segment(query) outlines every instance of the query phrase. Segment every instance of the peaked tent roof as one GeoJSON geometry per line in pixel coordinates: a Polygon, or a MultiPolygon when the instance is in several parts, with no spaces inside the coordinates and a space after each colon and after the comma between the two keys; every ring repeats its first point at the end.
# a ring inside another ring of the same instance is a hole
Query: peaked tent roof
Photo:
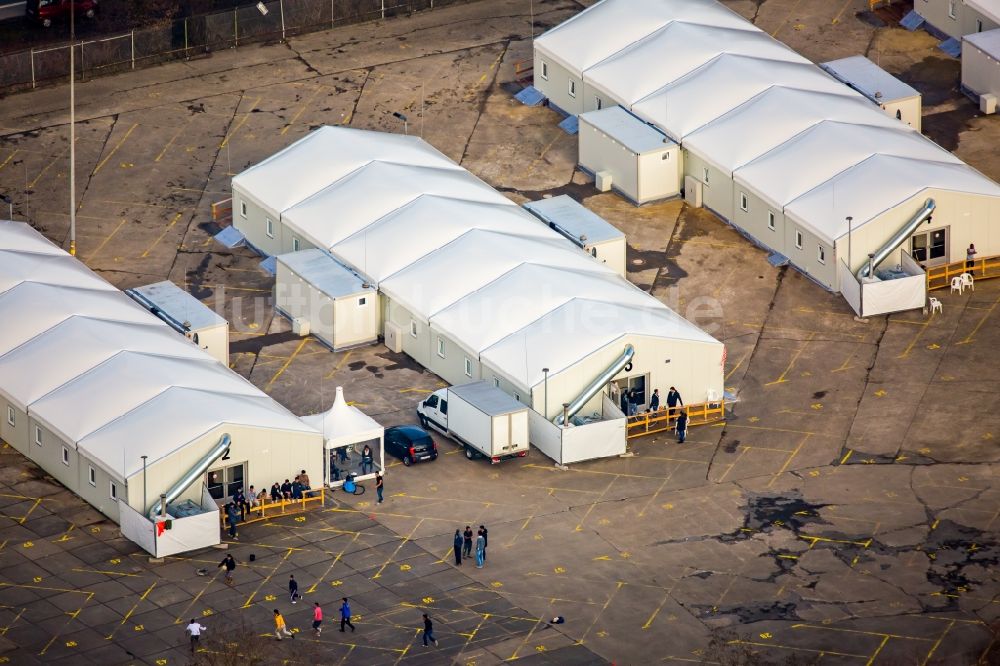
{"type": "Polygon", "coordinates": [[[301,417],[302,421],[323,433],[325,448],[329,450],[356,443],[381,438],[385,429],[373,419],[354,406],[347,403],[345,399],[342,387],[338,386],[333,404],[327,412],[301,417]]]}

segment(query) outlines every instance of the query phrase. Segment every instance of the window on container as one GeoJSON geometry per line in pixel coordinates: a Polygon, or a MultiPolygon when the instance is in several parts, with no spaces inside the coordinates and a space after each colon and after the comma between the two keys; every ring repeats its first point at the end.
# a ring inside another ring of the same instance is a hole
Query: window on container
{"type": "Polygon", "coordinates": [[[571,97],[576,97],[576,86],[574,80],[570,80],[568,83],[568,92],[571,97]]]}
{"type": "Polygon", "coordinates": [[[14,426],[15,424],[15,414],[12,406],[8,405],[7,408],[7,421],[9,425],[14,426]]]}
{"type": "Polygon", "coordinates": [[[742,211],[747,212],[748,210],[748,197],[746,193],[740,192],[740,207],[742,211]]]}
{"type": "Polygon", "coordinates": [[[802,250],[803,242],[803,237],[801,231],[795,231],[795,247],[802,250]]]}
{"type": "Polygon", "coordinates": [[[464,366],[465,368],[465,373],[467,377],[472,377],[472,372],[473,366],[472,362],[469,358],[465,358],[464,366]]]}
{"type": "Polygon", "coordinates": [[[247,217],[247,207],[246,202],[242,201],[240,203],[240,212],[242,217],[245,218],[247,217]]]}
{"type": "Polygon", "coordinates": [[[294,251],[298,251],[300,247],[300,242],[298,238],[293,238],[292,245],[292,250],[294,251]]]}
{"type": "Polygon", "coordinates": [[[437,340],[437,355],[442,358],[445,358],[445,342],[442,338],[438,337],[437,340]]]}
{"type": "Polygon", "coordinates": [[[270,238],[274,238],[274,227],[273,222],[270,218],[266,218],[266,235],[270,238]]]}
{"type": "Polygon", "coordinates": [[[541,78],[548,81],[548,66],[546,62],[542,61],[541,64],[541,78]]]}
{"type": "Polygon", "coordinates": [[[413,337],[417,337],[418,333],[417,325],[416,321],[411,319],[410,324],[410,335],[413,337]]]}
{"type": "Polygon", "coordinates": [[[817,256],[818,262],[825,265],[825,248],[821,245],[818,246],[817,256]]]}
{"type": "Polygon", "coordinates": [[[983,24],[982,20],[978,19],[976,21],[976,32],[978,33],[983,31],[983,24]]]}
{"type": "Polygon", "coordinates": [[[494,375],[493,380],[494,387],[499,388],[500,386],[500,379],[494,375]]]}
{"type": "Polygon", "coordinates": [[[117,486],[114,482],[110,482],[109,487],[109,495],[111,499],[117,501],[118,497],[118,491],[117,486]]]}
{"type": "Polygon", "coordinates": [[[90,485],[96,487],[96,470],[92,466],[88,466],[88,481],[90,485]]]}
{"type": "Polygon", "coordinates": [[[949,18],[956,19],[956,0],[949,0],[948,5],[948,14],[949,18]]]}
{"type": "Polygon", "coordinates": [[[703,169],[703,183],[706,185],[710,184],[709,183],[709,168],[705,167],[703,169]]]}
{"type": "Polygon", "coordinates": [[[519,394],[515,392],[514,395],[515,400],[520,401],[521,399],[520,395],[519,394]]]}
{"type": "Polygon", "coordinates": [[[768,214],[768,221],[767,225],[770,230],[774,231],[776,227],[775,226],[775,216],[773,212],[769,211],[768,214]]]}
{"type": "Polygon", "coordinates": [[[359,307],[364,306],[367,304],[367,298],[365,297],[359,297],[357,303],[359,307]]]}
{"type": "Polygon", "coordinates": [[[63,464],[69,466],[69,451],[67,447],[63,446],[61,454],[63,464]]]}
{"type": "Polygon", "coordinates": [[[40,427],[36,425],[34,429],[34,440],[37,446],[42,446],[42,431],[40,427]]]}
{"type": "Polygon", "coordinates": [[[600,97],[596,97],[596,109],[600,111],[603,107],[603,101],[600,97]]]}

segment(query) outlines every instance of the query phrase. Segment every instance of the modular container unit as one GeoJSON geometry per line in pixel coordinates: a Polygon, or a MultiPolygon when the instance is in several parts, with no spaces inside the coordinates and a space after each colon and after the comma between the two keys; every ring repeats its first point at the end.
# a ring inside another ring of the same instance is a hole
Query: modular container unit
{"type": "Polygon", "coordinates": [[[471,459],[481,456],[488,458],[495,464],[505,459],[527,455],[529,444],[529,430],[528,407],[512,398],[506,393],[485,381],[480,381],[437,391],[418,404],[418,414],[423,424],[431,427],[456,440],[465,447],[466,456],[471,459]]]}

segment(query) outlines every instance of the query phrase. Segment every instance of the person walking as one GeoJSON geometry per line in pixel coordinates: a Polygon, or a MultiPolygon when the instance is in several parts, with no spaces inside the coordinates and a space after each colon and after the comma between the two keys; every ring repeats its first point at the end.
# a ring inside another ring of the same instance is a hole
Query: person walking
{"type": "Polygon", "coordinates": [[[671,386],[668,392],[666,400],[670,415],[672,418],[676,413],[676,408],[678,405],[683,406],[683,401],[679,393],[675,387],[671,386]]]}
{"type": "Polygon", "coordinates": [[[363,449],[362,453],[361,472],[363,474],[367,474],[373,472],[373,452],[369,445],[366,444],[363,449]]]}
{"type": "Polygon", "coordinates": [[[205,631],[206,627],[202,625],[192,618],[187,626],[185,630],[190,636],[190,646],[192,655],[195,652],[201,633],[205,631]]]}
{"type": "Polygon", "coordinates": [[[383,502],[383,490],[384,482],[383,477],[380,472],[376,472],[376,478],[375,476],[376,486],[376,490],[378,499],[377,501],[379,504],[383,502]]]}
{"type": "Polygon", "coordinates": [[[470,526],[467,525],[463,534],[464,538],[463,551],[463,557],[467,558],[471,557],[473,542],[473,533],[470,526]]]}
{"type": "Polygon", "coordinates": [[[483,568],[485,561],[485,539],[481,531],[477,534],[476,545],[476,568],[483,568]]]}
{"type": "Polygon", "coordinates": [[[298,584],[294,577],[294,575],[290,575],[288,585],[291,603],[295,604],[300,597],[298,590],[298,584]]]}
{"type": "Polygon", "coordinates": [[[676,422],[676,434],[678,443],[685,443],[688,420],[688,416],[685,409],[681,409],[676,422]]]}
{"type": "Polygon", "coordinates": [[[274,609],[273,614],[274,612],[275,634],[278,641],[282,640],[284,635],[290,636],[293,640],[295,638],[294,634],[290,631],[287,628],[285,620],[278,609],[274,609]]]}
{"type": "Polygon", "coordinates": [[[313,617],[312,627],[317,637],[319,637],[322,630],[323,613],[319,602],[314,602],[313,617]]]}
{"type": "Polygon", "coordinates": [[[345,632],[345,625],[350,627],[353,633],[355,631],[355,627],[351,622],[351,609],[347,597],[342,598],[342,604],[340,608],[341,619],[340,624],[340,631],[345,632]]]}
{"type": "Polygon", "coordinates": [[[973,243],[971,243],[967,251],[966,269],[972,269],[975,264],[975,258],[978,253],[973,243]]]}
{"type": "Polygon", "coordinates": [[[227,554],[225,558],[220,563],[217,567],[225,569],[225,578],[226,584],[231,586],[234,584],[233,577],[233,572],[237,565],[236,561],[231,554],[227,554]]]}
{"type": "Polygon", "coordinates": [[[488,529],[483,525],[479,525],[479,531],[483,538],[483,556],[484,562],[486,559],[486,553],[488,546],[488,529]]]}
{"type": "Polygon", "coordinates": [[[230,529],[228,530],[230,538],[234,540],[238,540],[237,525],[238,520],[236,512],[236,506],[231,502],[226,505],[227,521],[230,529]]]}
{"type": "Polygon", "coordinates": [[[428,647],[428,641],[433,642],[435,646],[438,646],[438,642],[434,636],[433,631],[433,624],[428,615],[424,612],[423,617],[424,624],[423,637],[423,643],[424,647],[428,647]]]}
{"type": "Polygon", "coordinates": [[[659,390],[655,388],[652,397],[651,395],[649,406],[649,412],[654,412],[658,411],[660,402],[659,390]]]}
{"type": "Polygon", "coordinates": [[[462,535],[459,529],[456,528],[454,538],[454,549],[455,565],[461,565],[462,561],[462,555],[464,540],[462,535]]]}

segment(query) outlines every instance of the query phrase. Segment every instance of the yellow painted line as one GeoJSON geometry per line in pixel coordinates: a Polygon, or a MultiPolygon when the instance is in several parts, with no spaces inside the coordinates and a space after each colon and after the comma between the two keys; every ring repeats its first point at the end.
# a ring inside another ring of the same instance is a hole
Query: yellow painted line
{"type": "Polygon", "coordinates": [[[39,179],[58,161],[64,157],[68,151],[68,147],[54,157],[50,162],[46,164],[34,179],[28,184],[28,188],[30,189],[34,188],[39,179]]]}
{"type": "Polygon", "coordinates": [[[268,382],[265,387],[265,389],[269,388],[283,373],[309,340],[307,336],[301,341],[293,353],[288,358],[282,366],[268,382]]]}
{"type": "Polygon", "coordinates": [[[305,100],[300,108],[280,132],[280,135],[285,135],[292,125],[293,125],[297,122],[299,118],[324,89],[324,86],[320,85],[307,100],[305,100]]]}
{"type": "Polygon", "coordinates": [[[994,302],[993,305],[988,308],[985,315],[981,318],[979,322],[974,328],[966,337],[966,338],[956,344],[967,344],[971,342],[976,334],[985,323],[1000,302],[1000,298],[994,302]]]}
{"type": "Polygon", "coordinates": [[[352,355],[353,351],[348,351],[338,362],[333,369],[324,379],[328,379],[332,377],[336,374],[352,355]]]}
{"type": "Polygon", "coordinates": [[[839,465],[844,465],[849,460],[853,453],[853,450],[849,449],[848,449],[847,453],[843,456],[839,463],[839,465]]]}
{"type": "Polygon", "coordinates": [[[409,388],[408,388],[397,391],[401,394],[412,393],[430,394],[436,390],[434,389],[409,388]]]}
{"type": "Polygon", "coordinates": [[[835,24],[839,23],[842,16],[847,9],[853,4],[853,0],[846,0],[846,1],[841,9],[832,20],[830,24],[835,24]]]}
{"type": "Polygon", "coordinates": [[[0,629],[0,636],[5,636],[9,629],[14,625],[15,625],[25,611],[25,608],[20,608],[13,620],[6,626],[0,629]]]}
{"type": "Polygon", "coordinates": [[[71,571],[85,573],[97,573],[105,575],[114,576],[142,577],[142,574],[137,574],[114,571],[90,569],[78,568],[73,568],[71,571]]]}
{"type": "Polygon", "coordinates": [[[19,524],[23,525],[30,515],[34,510],[40,504],[42,500],[40,499],[35,499],[32,505],[25,514],[25,515],[18,520],[19,524]]]}
{"type": "Polygon", "coordinates": [[[717,483],[722,483],[735,466],[739,463],[742,458],[752,447],[748,446],[746,447],[742,447],[739,455],[735,461],[731,463],[717,483]]]}
{"type": "Polygon", "coordinates": [[[162,158],[182,132],[186,129],[187,125],[181,127],[174,133],[154,160],[154,162],[160,162],[162,158]]]}
{"type": "Polygon", "coordinates": [[[236,133],[247,121],[261,100],[261,97],[257,97],[249,109],[225,137],[220,146],[220,148],[224,148],[236,133]]]}
{"type": "Polygon", "coordinates": [[[733,374],[737,371],[747,359],[750,355],[752,350],[748,350],[743,356],[730,371],[729,373],[724,376],[724,381],[728,381],[733,374]]]}
{"type": "Polygon", "coordinates": [[[318,585],[325,580],[325,578],[341,558],[348,547],[352,546],[361,534],[360,532],[356,532],[352,538],[335,557],[327,569],[306,591],[308,593],[314,592],[318,585]]]}
{"type": "Polygon", "coordinates": [[[766,383],[765,386],[771,386],[776,384],[783,383],[787,381],[785,378],[792,368],[809,343],[814,338],[814,333],[809,333],[807,339],[802,343],[800,347],[793,355],[791,360],[786,368],[776,380],[766,383]]]}
{"type": "MultiPolygon", "coordinates": [[[[875,637],[885,637],[897,639],[930,642],[935,639],[923,637],[889,633],[868,631],[804,623],[792,625],[791,629],[811,629],[844,633],[863,635],[875,637]]],[[[869,657],[865,654],[865,658],[869,657]]]]}
{"type": "Polygon", "coordinates": [[[397,555],[405,543],[411,540],[413,536],[424,520],[424,518],[420,518],[414,526],[410,533],[400,541],[396,548],[384,564],[383,564],[372,578],[372,580],[380,578],[382,573],[389,564],[392,563],[393,558],[397,555]]]}
{"type": "Polygon", "coordinates": [[[663,607],[670,598],[669,594],[664,596],[664,598],[659,605],[653,612],[641,628],[643,630],[648,630],[663,607]]]}
{"type": "Polygon", "coordinates": [[[920,329],[906,348],[897,358],[906,358],[915,346],[921,336],[927,328],[928,322],[924,322],[920,325],[920,329]]]}
{"type": "MultiPolygon", "coordinates": [[[[921,663],[921,666],[926,666],[929,662],[945,637],[954,626],[955,622],[951,621],[935,642],[924,659],[921,663]]],[[[870,666],[870,662],[865,666],[870,666]]]]}
{"type": "Polygon", "coordinates": [[[20,149],[15,149],[7,159],[0,163],[0,169],[3,169],[18,153],[20,149]]]}
{"type": "Polygon", "coordinates": [[[779,31],[787,24],[793,13],[797,8],[801,0],[796,0],[788,12],[785,19],[779,25],[770,35],[775,38],[779,31]]]}
{"type": "Polygon", "coordinates": [[[805,435],[796,447],[791,453],[781,468],[773,475],[771,480],[767,486],[768,488],[772,487],[774,483],[778,478],[781,475],[787,470],[793,460],[798,454],[811,435],[805,435]]]}
{"type": "Polygon", "coordinates": [[[242,606],[242,608],[249,608],[252,604],[254,598],[266,584],[270,581],[273,576],[281,566],[290,556],[296,549],[292,548],[288,548],[285,553],[284,557],[281,560],[258,585],[256,589],[252,592],[242,606]]]}
{"type": "Polygon", "coordinates": [[[118,232],[127,221],[123,218],[118,225],[100,244],[89,256],[86,263],[88,263],[93,260],[96,256],[118,232]]]}
{"type": "Polygon", "coordinates": [[[158,238],[142,253],[141,258],[146,258],[159,242],[162,240],[172,227],[174,227],[181,217],[182,217],[183,213],[177,213],[158,238]]]}
{"type": "Polygon", "coordinates": [[[121,628],[133,614],[140,603],[146,599],[149,594],[156,586],[158,582],[154,582],[140,597],[138,602],[136,602],[133,606],[125,615],[119,625],[115,627],[109,635],[105,637],[108,640],[112,640],[114,635],[120,627],[121,628]]]}
{"type": "Polygon", "coordinates": [[[139,125],[138,123],[134,123],[127,131],[120,141],[116,144],[104,159],[99,162],[92,173],[96,175],[118,150],[124,143],[128,139],[131,134],[139,125]]]}

